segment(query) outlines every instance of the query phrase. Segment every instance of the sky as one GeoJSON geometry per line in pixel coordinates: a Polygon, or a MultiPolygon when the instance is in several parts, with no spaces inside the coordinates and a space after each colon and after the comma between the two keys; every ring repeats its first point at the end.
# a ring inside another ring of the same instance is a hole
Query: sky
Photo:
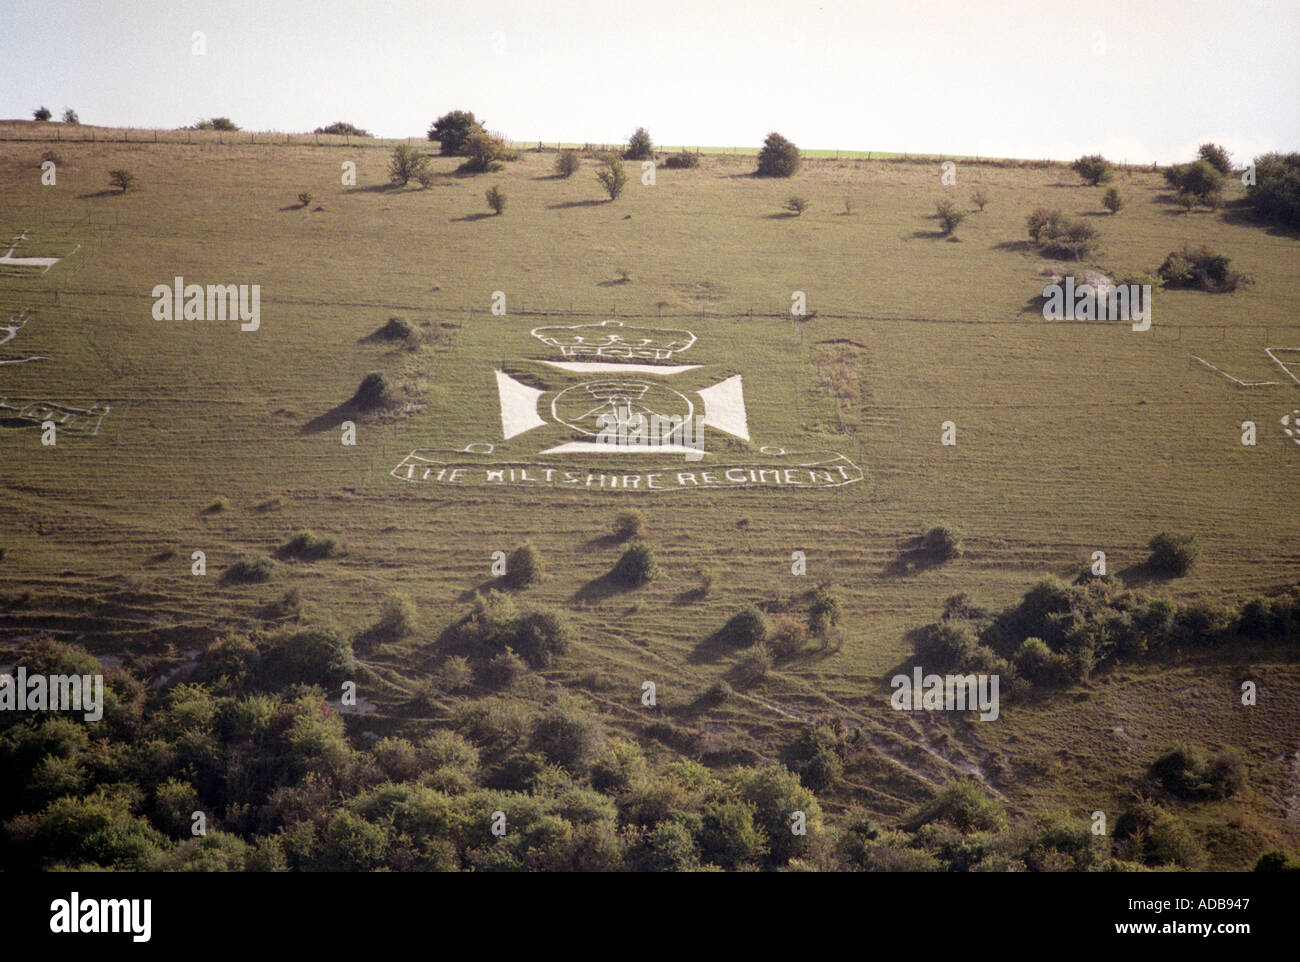
{"type": "Polygon", "coordinates": [[[1240,161],[1268,150],[1300,151],[1300,0],[1039,0],[823,0],[223,0],[0,0],[0,118],[26,118],[42,104],[59,116],[70,105],[88,125],[175,128],[212,116],[228,116],[246,130],[307,131],[340,119],[389,137],[422,136],[437,115],[464,108],[513,141],[616,143],[644,125],[659,146],[756,146],[774,129],[804,148],[1062,159],[1099,151],[1115,161],[1168,163],[1189,159],[1203,141],[1222,143],[1240,161]]]}

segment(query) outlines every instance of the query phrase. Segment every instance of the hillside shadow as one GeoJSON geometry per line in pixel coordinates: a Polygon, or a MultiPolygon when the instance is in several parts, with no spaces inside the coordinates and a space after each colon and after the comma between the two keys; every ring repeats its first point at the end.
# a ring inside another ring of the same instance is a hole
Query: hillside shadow
{"type": "Polygon", "coordinates": [[[598,286],[605,288],[622,286],[631,283],[631,278],[619,278],[621,279],[610,280],[599,282],[598,286]]]}
{"type": "Polygon", "coordinates": [[[705,599],[708,595],[708,591],[700,586],[679,592],[675,597],[674,595],[673,604],[679,606],[696,603],[705,599]]]}
{"type": "Polygon", "coordinates": [[[558,210],[604,206],[608,201],[592,200],[585,200],[581,201],[568,201],[547,206],[547,210],[558,210]]]}
{"type": "Polygon", "coordinates": [[[925,546],[924,536],[915,536],[902,542],[898,555],[881,570],[883,574],[890,577],[905,577],[920,574],[941,564],[943,560],[925,546]]]}
{"type": "Polygon", "coordinates": [[[1125,586],[1136,587],[1144,587],[1152,585],[1165,583],[1174,580],[1174,576],[1151,567],[1150,562],[1144,561],[1127,566],[1114,574],[1125,586]]]}
{"type": "Polygon", "coordinates": [[[613,548],[625,543],[624,540],[613,534],[607,534],[592,538],[583,543],[582,547],[584,550],[605,549],[613,548]]]}
{"type": "Polygon", "coordinates": [[[96,192],[77,195],[77,199],[93,199],[105,197],[110,197],[123,196],[124,192],[115,188],[109,188],[96,192]]]}
{"type": "Polygon", "coordinates": [[[789,211],[782,211],[764,215],[764,219],[790,219],[797,218],[799,215],[789,211]]]}
{"type": "Polygon", "coordinates": [[[292,204],[279,208],[279,212],[302,210],[308,205],[302,204],[292,204]]]}
{"type": "Polygon", "coordinates": [[[495,214],[489,213],[476,213],[457,218],[451,218],[450,222],[474,222],[496,216],[495,214]]]}
{"type": "Polygon", "coordinates": [[[593,602],[603,600],[632,589],[625,588],[614,581],[613,576],[607,573],[596,578],[581,587],[571,597],[572,602],[593,602]]]}
{"type": "Polygon", "coordinates": [[[993,245],[990,249],[1004,251],[1026,253],[1033,253],[1036,249],[1035,244],[1029,240],[1018,240],[1014,241],[1003,241],[993,245]]]}
{"type": "Polygon", "coordinates": [[[299,433],[304,435],[317,433],[337,427],[347,420],[358,420],[362,411],[352,399],[338,405],[312,419],[300,428],[299,433]]]}
{"type": "Polygon", "coordinates": [[[695,665],[713,663],[736,653],[738,647],[731,642],[726,633],[725,626],[716,630],[699,642],[687,657],[687,663],[695,665]]]}
{"type": "Polygon", "coordinates": [[[348,192],[381,193],[414,192],[417,188],[413,188],[410,184],[402,185],[395,184],[390,182],[361,187],[351,187],[348,192]]]}
{"type": "Polygon", "coordinates": [[[935,239],[933,240],[943,239],[947,236],[941,231],[926,231],[918,230],[909,235],[913,239],[935,239]]]}

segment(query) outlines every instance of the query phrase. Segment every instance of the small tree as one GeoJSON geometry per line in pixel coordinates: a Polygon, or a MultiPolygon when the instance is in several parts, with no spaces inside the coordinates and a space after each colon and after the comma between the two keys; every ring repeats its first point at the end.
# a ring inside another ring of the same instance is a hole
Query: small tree
{"type": "Polygon", "coordinates": [[[989,199],[986,189],[981,185],[976,185],[971,192],[971,200],[977,207],[980,212],[983,212],[989,199]]]}
{"type": "Polygon", "coordinates": [[[1112,166],[1101,154],[1082,156],[1071,165],[1073,170],[1080,175],[1088,185],[1095,186],[1113,179],[1114,173],[1112,166]]]}
{"type": "Polygon", "coordinates": [[[457,155],[461,154],[469,135],[476,130],[483,130],[483,124],[475,118],[473,113],[468,111],[454,110],[436,119],[427,134],[429,141],[438,141],[440,145],[440,153],[445,156],[457,155]]]}
{"type": "Polygon", "coordinates": [[[1220,173],[1226,176],[1232,173],[1232,168],[1229,152],[1222,146],[1212,143],[1201,144],[1198,150],[1198,157],[1209,164],[1220,173]]]}
{"type": "Polygon", "coordinates": [[[659,571],[652,547],[644,541],[637,541],[624,552],[611,573],[614,582],[625,587],[636,587],[647,583],[657,577],[659,571]]]}
{"type": "Polygon", "coordinates": [[[417,610],[409,597],[398,591],[386,596],[381,606],[380,617],[374,627],[375,634],[384,639],[397,640],[410,634],[416,629],[418,622],[417,610]]]}
{"type": "Polygon", "coordinates": [[[759,153],[757,174],[760,176],[791,177],[799,168],[801,161],[800,153],[796,145],[778,133],[772,132],[767,137],[759,153]]]}
{"type": "Polygon", "coordinates": [[[514,587],[527,587],[536,583],[541,579],[542,565],[540,553],[531,543],[525,542],[511,553],[507,561],[507,569],[506,580],[514,587]]]}
{"type": "Polygon", "coordinates": [[[487,203],[496,215],[500,215],[503,211],[506,205],[506,195],[499,186],[495,185],[487,190],[485,195],[487,203]]]}
{"type": "Polygon", "coordinates": [[[640,510],[632,508],[619,511],[615,518],[613,526],[613,533],[620,542],[641,535],[645,521],[644,516],[640,510]]]}
{"type": "Polygon", "coordinates": [[[1177,190],[1179,202],[1189,210],[1198,202],[1213,208],[1218,206],[1224,183],[1224,177],[1213,165],[1203,159],[1188,164],[1174,165],[1164,171],[1165,179],[1177,190]],[[1188,198],[1192,198],[1192,204],[1185,203],[1188,198]]]}
{"type": "Polygon", "coordinates": [[[311,204],[313,200],[313,195],[309,192],[304,191],[298,195],[298,199],[300,206],[305,208],[311,204]]]}
{"type": "Polygon", "coordinates": [[[1118,188],[1113,186],[1108,188],[1103,197],[1103,205],[1112,214],[1118,213],[1123,207],[1125,202],[1118,188]]]}
{"type": "Polygon", "coordinates": [[[936,203],[936,213],[941,223],[943,236],[951,235],[956,228],[965,218],[965,213],[957,209],[954,203],[948,200],[941,200],[936,203]]]}
{"type": "Polygon", "coordinates": [[[461,169],[473,172],[485,172],[498,170],[502,167],[498,161],[506,154],[506,148],[503,139],[480,129],[471,132],[464,141],[461,152],[468,157],[461,169]]]}
{"type": "Polygon", "coordinates": [[[948,560],[961,556],[964,552],[961,534],[954,528],[943,525],[932,527],[923,537],[923,545],[925,550],[938,560],[948,560]]]}
{"type": "Polygon", "coordinates": [[[786,209],[792,212],[799,217],[804,211],[810,207],[810,201],[805,197],[798,195],[792,195],[787,201],[785,205],[786,209]]]}
{"type": "Polygon", "coordinates": [[[731,617],[722,629],[722,637],[731,645],[738,648],[765,645],[771,634],[771,624],[765,614],[755,606],[748,606],[731,617]]]}
{"type": "Polygon", "coordinates": [[[353,136],[367,138],[374,137],[371,132],[347,122],[338,121],[325,126],[316,128],[313,133],[319,134],[353,136]]]}
{"type": "Polygon", "coordinates": [[[605,160],[603,168],[597,171],[596,178],[608,194],[611,202],[621,194],[628,181],[628,177],[624,169],[622,161],[616,157],[609,157],[605,160]]]}
{"type": "Polygon", "coordinates": [[[120,192],[125,193],[134,186],[136,179],[133,173],[128,170],[122,169],[116,169],[109,172],[109,176],[111,185],[118,188],[120,192]]]}
{"type": "Polygon", "coordinates": [[[63,117],[63,123],[71,125],[79,125],[80,122],[77,113],[71,108],[66,108],[63,117]]]}
{"type": "Polygon", "coordinates": [[[624,159],[639,161],[653,159],[653,146],[650,136],[644,127],[639,127],[631,136],[628,141],[628,146],[624,153],[624,159]]]}
{"type": "Polygon", "coordinates": [[[557,176],[568,179],[577,171],[580,165],[580,160],[577,150],[564,149],[557,154],[554,165],[554,171],[557,176]]]}
{"type": "Polygon", "coordinates": [[[1177,576],[1186,575],[1199,556],[1199,547],[1192,535],[1177,535],[1167,532],[1160,532],[1151,539],[1148,545],[1150,553],[1147,566],[1156,571],[1177,576]]]}
{"type": "Polygon", "coordinates": [[[39,122],[49,121],[52,117],[52,113],[47,107],[42,106],[33,112],[34,119],[39,122]]]}
{"type": "Polygon", "coordinates": [[[390,179],[395,185],[405,186],[413,179],[418,179],[420,174],[428,169],[429,158],[410,145],[403,144],[395,147],[391,156],[388,170],[390,179]]]}

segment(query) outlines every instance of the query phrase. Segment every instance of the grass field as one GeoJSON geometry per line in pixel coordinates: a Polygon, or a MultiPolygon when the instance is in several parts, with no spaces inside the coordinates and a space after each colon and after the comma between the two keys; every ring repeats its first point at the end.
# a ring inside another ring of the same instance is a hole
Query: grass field
{"type": "Polygon", "coordinates": [[[1140,565],[1157,530],[1195,534],[1202,558],[1187,576],[1145,586],[1180,601],[1239,602],[1300,584],[1299,451],[1278,420],[1300,405],[1300,388],[1264,355],[1264,347],[1300,347],[1300,238],[1250,223],[1235,206],[1182,213],[1157,171],[1125,168],[1115,181],[1129,203],[1113,216],[1067,166],[957,162],[957,186],[942,186],[938,161],[810,158],[792,182],[754,178],[751,156],[710,152],[696,170],[657,169],[653,187],[634,178],[617,202],[605,202],[589,158],[570,180],[552,176],[553,153],[526,151],[497,174],[456,175],[457,159],[436,157],[433,187],[391,188],[385,150],[309,144],[154,142],[39,143],[0,140],[0,247],[27,231],[24,256],[70,256],[48,271],[0,275],[0,319],[26,311],[28,323],[0,352],[45,359],[0,368],[0,400],[112,405],[93,438],[66,432],[46,447],[34,422],[0,426],[0,660],[43,631],[158,678],[222,632],[265,625],[265,606],[296,585],[310,614],[358,633],[376,620],[382,598],[400,590],[417,604],[422,630],[360,655],[359,685],[377,711],[348,719],[349,733],[418,733],[445,721],[458,699],[440,694],[420,704],[436,662],[433,642],[491,579],[492,554],[532,541],[548,575],[520,597],[562,611],[573,625],[574,647],[518,696],[537,703],[562,688],[660,755],[684,753],[717,765],[776,758],[809,720],[830,714],[866,731],[875,754],[821,797],[831,814],[858,807],[887,822],[954,777],[974,773],[1015,811],[1114,812],[1155,755],[1179,740],[1240,754],[1250,775],[1242,794],[1186,811],[1217,868],[1246,869],[1262,851],[1300,843],[1300,673],[1294,644],[1126,663],[1064,693],[1006,706],[997,724],[891,711],[888,678],[913,657],[906,636],[961,591],[988,607],[1012,605],[1043,573],[1072,577],[1101,549],[1114,573],[1140,565]],[[699,339],[679,360],[743,375],[750,441],[713,433],[710,458],[751,462],[763,447],[842,454],[864,470],[863,482],[823,489],[633,491],[407,484],[389,474],[412,451],[494,443],[493,459],[536,461],[539,434],[503,439],[494,370],[553,355],[531,328],[603,321],[691,330],[699,339]],[[1233,295],[1161,291],[1146,333],[1121,322],[1046,322],[1038,308],[1044,258],[1027,243],[1024,218],[1036,206],[1058,207],[1101,231],[1097,268],[1115,277],[1154,269],[1185,242],[1220,249],[1255,282],[1233,295]],[[829,581],[844,605],[840,646],[812,647],[720,706],[702,707],[702,694],[740,661],[707,638],[746,603],[806,609],[805,592],[829,581]],[[242,333],[238,321],[155,321],[151,289],[180,275],[189,283],[261,285],[261,329],[242,333]],[[232,588],[217,577],[238,556],[273,553],[296,530],[336,533],[347,549],[335,559],[285,563],[272,583],[232,588]],[[637,506],[664,574],[635,592],[598,590],[623,547],[607,536],[616,511],[637,506]],[[409,403],[402,416],[358,419],[355,447],[339,443],[345,403],[373,370],[401,386],[409,403]],[[966,555],[940,566],[900,567],[906,540],[943,521],[964,532],[966,555]],[[363,340],[397,314],[426,332],[416,352],[363,340]],[[939,235],[933,204],[946,196],[970,213],[952,238],[939,235]],[[699,734],[689,751],[649,730],[664,719],[699,734]],[[132,169],[139,187],[121,195],[107,188],[111,169],[132,169]],[[1244,390],[1191,358],[1195,354],[1242,380],[1281,383],[1244,390]],[[57,152],[57,185],[40,186],[44,150],[57,152]],[[1261,706],[1240,705],[1241,680],[1259,681],[1261,706]],[[509,197],[500,217],[483,200],[493,183],[509,197]],[[702,565],[717,572],[707,597],[694,592],[702,565]],[[789,316],[794,291],[805,292],[810,318],[789,316]],[[643,681],[656,681],[659,708],[641,706],[643,681]],[[792,192],[812,201],[798,218],[783,209],[792,192]],[[192,551],[206,551],[208,576],[190,575],[192,551]],[[806,552],[807,575],[791,574],[792,551],[806,552]],[[977,184],[991,197],[982,213],[968,199],[977,184]],[[340,185],[343,162],[356,163],[356,186],[340,185]],[[1245,420],[1257,423],[1258,444],[1241,445],[1245,420]],[[957,445],[940,445],[944,421],[956,423],[957,445]]]}

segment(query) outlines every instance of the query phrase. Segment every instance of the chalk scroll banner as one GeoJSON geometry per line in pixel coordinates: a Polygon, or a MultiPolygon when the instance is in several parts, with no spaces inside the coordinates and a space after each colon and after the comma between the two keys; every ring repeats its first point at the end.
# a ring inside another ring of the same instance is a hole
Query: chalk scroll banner
{"type": "Polygon", "coordinates": [[[393,477],[413,483],[442,484],[459,487],[527,486],[575,490],[680,490],[758,488],[781,489],[834,488],[863,481],[863,470],[841,454],[831,451],[766,455],[743,462],[713,466],[683,462],[653,470],[641,468],[625,470],[610,465],[594,468],[541,461],[490,461],[463,451],[417,449],[404,458],[390,473],[393,477]]]}

